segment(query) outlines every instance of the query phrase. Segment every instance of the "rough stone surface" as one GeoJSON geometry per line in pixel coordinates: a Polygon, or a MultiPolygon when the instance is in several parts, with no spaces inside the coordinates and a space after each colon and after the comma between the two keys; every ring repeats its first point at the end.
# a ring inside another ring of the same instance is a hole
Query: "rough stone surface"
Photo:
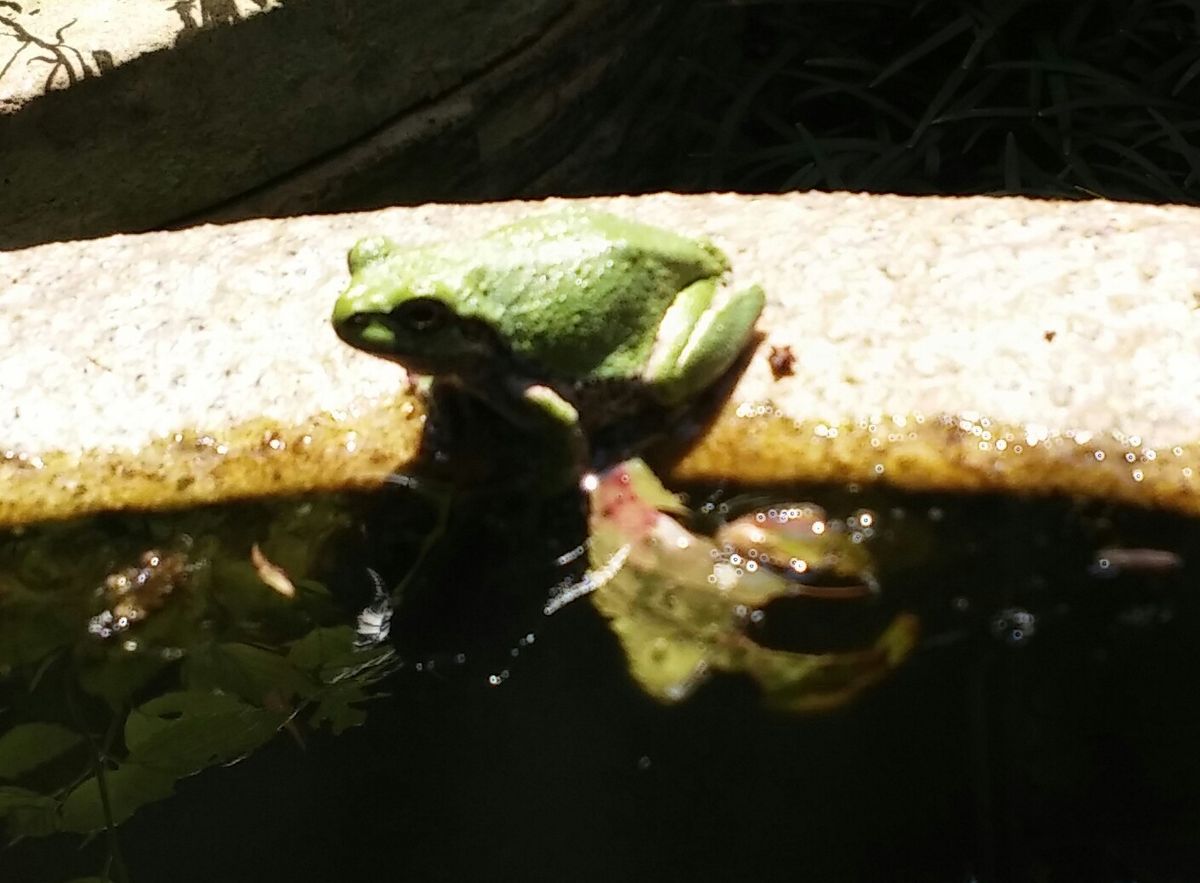
{"type": "MultiPolygon", "coordinates": [[[[408,4],[388,0],[177,0],[27,0],[0,5],[0,185],[0,248],[158,228],[207,214],[261,216],[266,208],[286,215],[436,198],[453,199],[468,191],[451,173],[475,167],[509,189],[472,191],[514,193],[513,178],[545,171],[521,167],[535,156],[552,165],[556,155],[543,143],[571,125],[562,119],[619,71],[636,70],[652,47],[622,51],[662,10],[662,3],[638,17],[626,14],[631,0],[443,0],[408,4]],[[547,69],[555,71],[555,90],[546,91],[547,69]]],[[[603,114],[609,102],[598,100],[593,114],[603,114]]]]}
{"type": "MultiPolygon", "coordinates": [[[[906,488],[1076,493],[1200,513],[1200,311],[1200,258],[1190,244],[1200,240],[1200,210],[1098,202],[1070,203],[988,198],[931,199],[816,193],[781,196],[661,195],[585,201],[641,220],[712,238],[733,258],[735,286],[760,281],[769,293],[760,342],[714,425],[681,460],[659,466],[681,479],[887,481],[906,488]],[[794,354],[791,372],[776,376],[768,357],[794,354]]],[[[423,422],[401,368],[342,346],[328,326],[329,309],[346,277],[345,252],[356,238],[377,231],[411,243],[472,236],[515,217],[564,202],[433,205],[369,213],[255,222],[47,245],[0,255],[0,524],[124,506],[167,506],[307,489],[370,485],[411,458],[423,422]]]]}

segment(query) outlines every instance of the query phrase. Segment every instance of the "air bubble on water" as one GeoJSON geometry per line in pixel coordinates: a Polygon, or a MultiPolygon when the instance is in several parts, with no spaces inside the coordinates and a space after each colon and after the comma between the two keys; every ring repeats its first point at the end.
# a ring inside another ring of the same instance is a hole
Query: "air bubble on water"
{"type": "Polygon", "coordinates": [[[1008,608],[997,613],[992,619],[990,626],[991,634],[996,638],[1014,646],[1027,642],[1036,632],[1036,616],[1023,608],[1008,608]]]}
{"type": "Polygon", "coordinates": [[[765,618],[765,614],[763,610],[760,609],[756,609],[751,612],[749,618],[752,623],[758,624],[763,622],[765,618]]]}
{"type": "Polygon", "coordinates": [[[649,769],[652,763],[650,758],[647,756],[642,756],[638,758],[637,767],[639,771],[644,771],[649,769]]]}

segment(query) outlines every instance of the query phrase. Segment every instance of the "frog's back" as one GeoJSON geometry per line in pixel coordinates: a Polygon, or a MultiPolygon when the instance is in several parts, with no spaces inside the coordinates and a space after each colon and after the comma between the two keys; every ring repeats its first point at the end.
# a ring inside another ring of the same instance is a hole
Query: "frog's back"
{"type": "Polygon", "coordinates": [[[626,376],[647,359],[660,318],[679,292],[698,279],[719,276],[729,267],[726,257],[712,244],[600,212],[574,208],[560,213],[534,217],[497,229],[477,243],[472,269],[465,281],[465,307],[495,324],[516,355],[566,378],[626,376]]]}

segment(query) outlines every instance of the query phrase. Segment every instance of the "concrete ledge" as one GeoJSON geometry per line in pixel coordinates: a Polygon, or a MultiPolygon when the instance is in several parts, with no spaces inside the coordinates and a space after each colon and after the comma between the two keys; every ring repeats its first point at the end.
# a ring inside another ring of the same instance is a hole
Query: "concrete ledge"
{"type": "MultiPolygon", "coordinates": [[[[783,196],[657,196],[586,200],[592,205],[716,240],[733,257],[736,285],[759,280],[771,299],[759,326],[764,337],[710,432],[668,472],[675,479],[886,481],[904,488],[1076,494],[1200,513],[1200,312],[1199,210],[1096,202],[1062,203],[1014,199],[931,199],[833,194],[783,196]],[[791,373],[778,357],[793,354],[791,373]]],[[[42,246],[0,255],[0,525],[116,508],[163,507],[315,489],[371,485],[412,457],[423,420],[400,368],[342,346],[328,327],[328,312],[345,278],[344,253],[356,238],[379,230],[413,243],[474,234],[561,201],[389,209],[377,213],[264,221],[42,246]]]]}

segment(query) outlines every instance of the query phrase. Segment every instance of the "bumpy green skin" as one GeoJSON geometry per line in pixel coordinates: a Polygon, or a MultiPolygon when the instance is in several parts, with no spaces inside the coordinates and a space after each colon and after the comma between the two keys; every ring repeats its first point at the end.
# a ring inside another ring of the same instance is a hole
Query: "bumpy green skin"
{"type": "Polygon", "coordinates": [[[452,377],[485,398],[514,394],[570,424],[575,411],[547,386],[611,380],[636,381],[665,404],[678,404],[700,392],[728,369],[749,340],[765,298],[757,287],[735,294],[717,309],[712,306],[720,279],[729,267],[726,256],[710,243],[597,212],[575,209],[519,221],[476,240],[405,249],[382,237],[359,241],[349,253],[351,282],[334,307],[333,322],[338,334],[350,344],[401,362],[417,373],[452,377]]]}

